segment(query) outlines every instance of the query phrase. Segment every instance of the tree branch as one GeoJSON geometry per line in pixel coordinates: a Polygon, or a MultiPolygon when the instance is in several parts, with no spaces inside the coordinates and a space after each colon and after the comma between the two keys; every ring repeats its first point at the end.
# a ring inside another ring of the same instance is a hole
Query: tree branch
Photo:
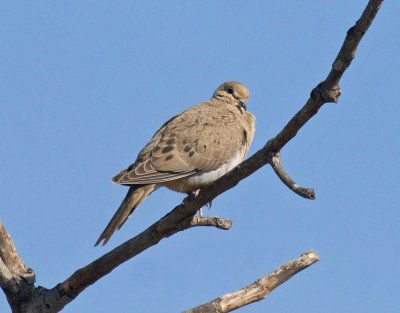
{"type": "Polygon", "coordinates": [[[284,170],[280,162],[280,152],[272,154],[271,154],[269,163],[277,175],[286,186],[296,193],[305,198],[313,200],[315,199],[315,194],[314,189],[310,188],[304,188],[295,183],[284,170]]]}
{"type": "Polygon", "coordinates": [[[0,257],[0,285],[3,289],[10,290],[11,293],[15,293],[18,292],[19,288],[18,284],[14,279],[14,278],[12,274],[4,263],[2,259],[0,257]]]}
{"type": "MultiPolygon", "coordinates": [[[[340,95],[339,80],[355,56],[355,52],[361,39],[369,27],[384,0],[370,0],[361,17],[347,33],[345,40],[326,80],[313,89],[307,102],[301,110],[294,116],[277,136],[268,141],[266,145],[252,156],[215,182],[203,188],[197,197],[191,196],[187,197],[184,202],[176,207],[168,214],[141,233],[84,267],[78,270],[63,282],[51,289],[33,286],[34,274],[32,270],[26,268],[16,251],[8,234],[0,229],[0,249],[2,263],[0,263],[0,283],[14,312],[30,312],[34,311],[47,312],[56,312],[60,310],[83,290],[111,271],[119,265],[174,233],[192,227],[188,220],[193,218],[198,209],[208,203],[217,196],[233,187],[267,163],[273,163],[270,156],[279,152],[297,133],[301,128],[312,116],[316,114],[322,105],[328,102],[337,102],[340,95]],[[10,272],[17,281],[15,285],[10,279],[10,272]],[[19,291],[14,290],[19,286],[19,291]],[[18,302],[21,306],[17,307],[18,302]]],[[[278,175],[293,190],[298,190],[288,176],[283,178],[283,168],[278,175]]]]}
{"type": "Polygon", "coordinates": [[[350,65],[354,57],[359,43],[373,21],[384,0],[370,0],[356,24],[348,30],[347,35],[327,77],[325,81],[321,82],[318,86],[314,88],[305,106],[296,114],[276,137],[269,141],[265,148],[269,151],[274,152],[280,151],[284,146],[290,140],[296,135],[298,131],[312,116],[316,114],[321,106],[326,103],[331,102],[337,103],[338,98],[341,92],[338,84],[344,72],[350,65]]]}
{"type": "MultiPolygon", "coordinates": [[[[168,213],[166,216],[143,232],[84,267],[78,270],[65,281],[50,289],[40,288],[35,296],[38,299],[45,298],[40,303],[41,312],[57,312],[74,299],[80,292],[93,283],[110,272],[119,265],[150,247],[156,244],[162,239],[170,236],[180,231],[197,226],[213,226],[222,229],[229,229],[232,224],[231,219],[224,220],[218,217],[203,217],[191,216],[176,222],[170,220],[168,225],[164,225],[163,230],[161,230],[159,225],[165,223],[169,215],[168,213]]],[[[37,311],[39,306],[37,301],[31,301],[26,312],[30,312],[31,304],[37,311]]]]}
{"type": "Polygon", "coordinates": [[[6,295],[13,312],[19,312],[19,309],[24,298],[32,294],[35,290],[34,284],[35,280],[35,274],[33,270],[29,268],[27,268],[17,252],[15,247],[11,238],[5,229],[1,221],[0,222],[0,285],[6,295]]]}
{"type": "Polygon", "coordinates": [[[251,284],[239,290],[224,295],[209,302],[183,312],[181,313],[222,313],[229,312],[246,305],[266,298],[271,291],[289,279],[296,274],[319,260],[319,256],[312,250],[302,254],[299,258],[290,261],[279,267],[269,274],[260,278],[251,284]]]}
{"type": "Polygon", "coordinates": [[[201,226],[212,226],[221,229],[225,230],[229,230],[230,229],[232,225],[232,221],[229,219],[221,219],[220,217],[216,216],[202,217],[198,216],[194,216],[183,220],[177,225],[176,224],[176,229],[180,231],[180,230],[184,230],[192,227],[201,226]]]}
{"type": "Polygon", "coordinates": [[[22,260],[19,255],[15,247],[11,238],[5,229],[1,221],[0,222],[0,256],[5,265],[11,273],[16,274],[21,274],[32,273],[32,270],[27,268],[22,260]]]}

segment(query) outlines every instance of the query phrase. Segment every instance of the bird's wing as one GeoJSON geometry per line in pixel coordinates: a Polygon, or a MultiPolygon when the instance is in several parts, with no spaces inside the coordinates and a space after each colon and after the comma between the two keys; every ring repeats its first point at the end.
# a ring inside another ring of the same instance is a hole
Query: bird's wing
{"type": "Polygon", "coordinates": [[[200,171],[207,171],[216,169],[239,155],[243,158],[247,151],[254,133],[253,127],[245,119],[241,118],[239,110],[227,105],[212,105],[208,102],[202,102],[175,116],[164,124],[156,133],[152,139],[140,153],[136,162],[113,178],[113,182],[121,184],[149,184],[165,182],[188,176],[200,171]]]}

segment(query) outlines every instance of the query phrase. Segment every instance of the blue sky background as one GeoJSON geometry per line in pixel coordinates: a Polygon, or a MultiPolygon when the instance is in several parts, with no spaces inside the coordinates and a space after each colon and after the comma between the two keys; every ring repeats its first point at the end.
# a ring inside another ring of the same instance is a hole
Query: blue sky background
{"type": "MultiPolygon", "coordinates": [[[[162,188],[149,197],[104,248],[92,246],[123,199],[127,189],[111,183],[110,178],[131,163],[159,126],[173,115],[201,101],[209,99],[217,85],[228,80],[236,80],[248,85],[251,96],[247,108],[257,116],[256,133],[250,153],[260,149],[303,106],[313,87],[325,78],[349,28],[359,18],[367,0],[331,1],[35,1],[2,1],[0,5],[0,168],[1,174],[0,217],[27,266],[35,269],[38,285],[52,287],[83,266],[142,231],[182,201],[185,196],[162,188]]],[[[400,1],[385,1],[375,21],[361,43],[354,61],[341,81],[342,94],[338,104],[326,104],[282,151],[282,162],[289,174],[301,185],[315,188],[317,200],[304,200],[286,188],[267,165],[213,202],[212,208],[204,213],[233,219],[233,228],[228,231],[200,228],[188,230],[165,240],[124,264],[83,292],[62,312],[179,312],[244,286],[313,247],[322,259],[272,292],[267,299],[238,310],[244,313],[269,312],[398,312],[400,308],[399,154],[400,116],[399,96],[400,36],[400,1]]],[[[5,296],[0,294],[0,312],[10,312],[5,296]]]]}

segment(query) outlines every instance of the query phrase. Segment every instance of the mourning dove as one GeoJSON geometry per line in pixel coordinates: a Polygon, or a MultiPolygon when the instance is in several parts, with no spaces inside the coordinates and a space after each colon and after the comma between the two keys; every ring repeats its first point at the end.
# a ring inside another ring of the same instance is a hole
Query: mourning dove
{"type": "Polygon", "coordinates": [[[247,111],[245,104],[249,97],[248,88],[239,82],[226,82],[218,87],[209,101],[200,103],[173,117],[163,124],[139,154],[135,162],[115,176],[111,181],[118,184],[130,186],[128,193],[117,211],[96,242],[95,247],[104,239],[103,246],[107,243],[113,233],[123,225],[127,219],[145,198],[158,188],[164,186],[175,191],[189,194],[214,181],[232,169],[242,161],[247,153],[255,131],[254,121],[255,117],[247,111]]]}

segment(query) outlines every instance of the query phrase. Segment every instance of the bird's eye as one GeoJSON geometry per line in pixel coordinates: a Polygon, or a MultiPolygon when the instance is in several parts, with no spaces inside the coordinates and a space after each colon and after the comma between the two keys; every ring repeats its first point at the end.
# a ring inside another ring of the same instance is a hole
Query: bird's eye
{"type": "Polygon", "coordinates": [[[234,89],[230,88],[227,90],[229,94],[233,94],[233,90],[234,89]]]}

